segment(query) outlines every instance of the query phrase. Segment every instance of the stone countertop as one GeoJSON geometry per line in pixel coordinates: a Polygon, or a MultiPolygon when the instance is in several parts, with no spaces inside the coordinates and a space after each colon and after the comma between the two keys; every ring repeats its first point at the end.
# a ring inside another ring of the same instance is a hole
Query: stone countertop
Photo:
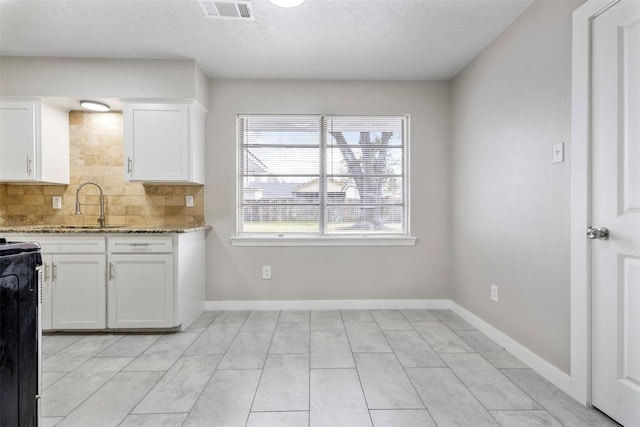
{"type": "Polygon", "coordinates": [[[116,234],[143,233],[155,234],[176,233],[184,233],[211,229],[212,227],[207,225],[194,227],[169,227],[147,226],[107,226],[103,227],[95,226],[71,225],[40,225],[36,226],[0,226],[0,235],[3,233],[47,233],[68,234],[91,233],[99,234],[112,233],[116,234]]]}

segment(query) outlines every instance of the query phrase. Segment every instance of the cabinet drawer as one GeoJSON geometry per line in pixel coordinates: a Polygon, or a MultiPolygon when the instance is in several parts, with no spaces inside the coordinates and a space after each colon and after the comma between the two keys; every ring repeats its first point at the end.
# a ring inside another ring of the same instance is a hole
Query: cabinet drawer
{"type": "Polygon", "coordinates": [[[106,244],[104,236],[64,236],[48,234],[17,234],[13,235],[8,235],[11,240],[20,241],[34,241],[40,243],[42,253],[50,254],[63,253],[105,253],[106,244]]]}
{"type": "Polygon", "coordinates": [[[108,238],[108,253],[170,253],[173,251],[172,236],[112,236],[108,238]]]}

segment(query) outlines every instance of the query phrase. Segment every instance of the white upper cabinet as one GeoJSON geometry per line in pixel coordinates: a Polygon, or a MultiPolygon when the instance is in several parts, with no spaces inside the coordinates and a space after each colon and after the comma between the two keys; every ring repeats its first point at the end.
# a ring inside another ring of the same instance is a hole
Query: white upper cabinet
{"type": "Polygon", "coordinates": [[[68,112],[51,106],[40,100],[1,100],[0,105],[0,182],[63,184],[69,184],[69,125],[68,112]]]}
{"type": "Polygon", "coordinates": [[[158,103],[124,102],[123,106],[125,153],[125,181],[131,181],[185,184],[204,184],[205,177],[204,158],[204,121],[206,110],[198,103],[158,103]]]}

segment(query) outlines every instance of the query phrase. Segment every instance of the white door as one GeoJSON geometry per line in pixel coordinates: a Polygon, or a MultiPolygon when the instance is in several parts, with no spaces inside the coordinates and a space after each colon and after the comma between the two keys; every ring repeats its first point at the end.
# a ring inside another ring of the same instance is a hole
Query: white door
{"type": "Polygon", "coordinates": [[[593,19],[592,95],[592,226],[596,228],[605,227],[611,232],[608,240],[593,239],[592,247],[592,404],[627,427],[640,426],[640,0],[624,0],[593,19]]]}

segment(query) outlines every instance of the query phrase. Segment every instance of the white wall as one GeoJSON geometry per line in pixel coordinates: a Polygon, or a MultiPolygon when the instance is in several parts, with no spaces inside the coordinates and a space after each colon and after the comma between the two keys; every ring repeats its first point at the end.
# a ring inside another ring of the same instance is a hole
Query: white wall
{"type": "Polygon", "coordinates": [[[452,299],[568,374],[570,365],[569,313],[570,275],[570,157],[571,14],[583,1],[537,1],[528,9],[498,38],[454,79],[452,89],[451,203],[452,215],[452,299]],[[565,141],[567,162],[551,164],[552,143],[565,141]],[[499,285],[500,303],[490,302],[490,284],[499,285]]]}
{"type": "Polygon", "coordinates": [[[0,61],[0,94],[4,96],[27,97],[136,98],[197,99],[204,105],[208,105],[206,82],[206,77],[194,60],[158,59],[122,59],[76,58],[27,57],[1,56],[0,61]]]}
{"type": "Polygon", "coordinates": [[[210,106],[207,121],[207,143],[206,222],[214,227],[207,237],[207,300],[290,300],[335,299],[428,299],[449,298],[448,260],[449,236],[447,143],[449,112],[449,83],[434,82],[286,81],[282,80],[210,80],[210,106]],[[286,248],[232,247],[229,241],[236,231],[236,118],[237,113],[260,113],[411,114],[411,205],[412,233],[418,237],[417,245],[408,247],[286,248]],[[261,265],[272,265],[273,280],[261,280],[261,265]]]}

